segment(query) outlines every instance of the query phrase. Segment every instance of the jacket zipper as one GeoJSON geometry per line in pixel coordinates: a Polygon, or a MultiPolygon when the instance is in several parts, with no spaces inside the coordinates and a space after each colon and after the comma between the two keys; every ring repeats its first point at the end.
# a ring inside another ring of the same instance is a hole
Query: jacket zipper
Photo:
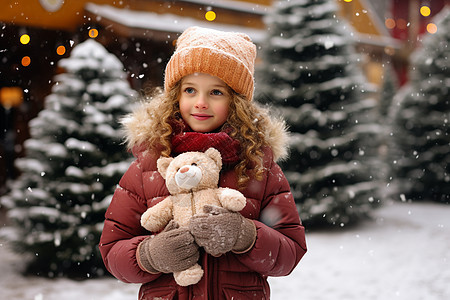
{"type": "Polygon", "coordinates": [[[204,286],[205,286],[204,291],[205,299],[209,299],[210,285],[211,265],[209,261],[209,256],[205,251],[204,253],[204,265],[203,267],[205,272],[204,277],[205,275],[204,286]]]}
{"type": "Polygon", "coordinates": [[[221,287],[219,284],[219,275],[217,269],[217,259],[211,256],[212,255],[207,255],[209,259],[208,258],[208,263],[211,267],[210,268],[211,276],[212,280],[210,282],[209,287],[212,292],[213,297],[219,299],[221,298],[221,287]]]}

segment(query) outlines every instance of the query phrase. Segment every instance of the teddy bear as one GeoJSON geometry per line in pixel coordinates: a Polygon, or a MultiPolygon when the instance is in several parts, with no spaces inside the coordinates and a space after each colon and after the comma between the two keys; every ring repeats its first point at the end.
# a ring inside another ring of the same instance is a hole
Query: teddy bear
{"type": "MultiPolygon", "coordinates": [[[[203,152],[186,152],[174,157],[160,157],[157,161],[157,169],[161,176],[165,179],[165,183],[170,195],[157,204],[147,209],[145,213],[141,216],[141,225],[148,230],[152,232],[157,232],[165,228],[165,227],[172,219],[180,226],[189,226],[190,219],[195,215],[202,212],[205,205],[212,205],[221,207],[236,212],[242,210],[246,204],[246,199],[242,193],[234,189],[218,187],[219,178],[219,174],[222,167],[222,161],[220,152],[214,148],[210,148],[203,152]]],[[[198,263],[188,269],[178,272],[174,272],[175,281],[182,286],[186,286],[197,283],[203,277],[203,270],[198,263]]]]}

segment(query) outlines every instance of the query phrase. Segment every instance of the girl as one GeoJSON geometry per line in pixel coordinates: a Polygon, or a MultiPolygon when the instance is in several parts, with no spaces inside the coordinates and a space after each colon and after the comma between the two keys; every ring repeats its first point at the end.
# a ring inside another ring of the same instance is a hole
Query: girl
{"type": "Polygon", "coordinates": [[[267,276],[288,276],[306,252],[305,234],[287,181],[276,161],[286,155],[286,134],[284,123],[271,118],[268,113],[253,101],[255,46],[245,34],[192,27],[183,32],[177,42],[177,47],[166,68],[164,85],[165,90],[125,119],[128,143],[136,158],[122,178],[106,213],[106,218],[100,242],[100,249],[106,268],[117,278],[128,283],[142,283],[138,299],[270,299],[267,276]],[[162,178],[157,171],[156,160],[161,156],[174,156],[187,151],[204,151],[211,147],[220,151],[223,162],[219,185],[240,190],[247,198],[247,206],[238,213],[215,207],[204,207],[204,213],[196,214],[188,228],[180,228],[172,222],[160,233],[146,231],[140,224],[140,217],[146,210],[169,195],[162,178]],[[177,285],[170,273],[188,268],[198,261],[206,272],[199,283],[185,287],[177,285]],[[224,238],[230,242],[225,245],[215,241],[224,238]],[[236,224],[234,230],[225,230],[230,224],[236,224]]]}

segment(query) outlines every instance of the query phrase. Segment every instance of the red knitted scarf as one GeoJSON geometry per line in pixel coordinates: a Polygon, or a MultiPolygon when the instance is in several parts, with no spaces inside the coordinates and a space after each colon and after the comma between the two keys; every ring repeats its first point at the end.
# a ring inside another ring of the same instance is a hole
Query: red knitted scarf
{"type": "Polygon", "coordinates": [[[240,142],[230,137],[227,133],[222,131],[223,132],[211,133],[187,132],[183,132],[174,136],[171,141],[172,145],[172,154],[177,155],[184,152],[191,151],[196,151],[203,152],[212,147],[216,149],[221,153],[223,165],[235,165],[239,160],[240,142]]]}

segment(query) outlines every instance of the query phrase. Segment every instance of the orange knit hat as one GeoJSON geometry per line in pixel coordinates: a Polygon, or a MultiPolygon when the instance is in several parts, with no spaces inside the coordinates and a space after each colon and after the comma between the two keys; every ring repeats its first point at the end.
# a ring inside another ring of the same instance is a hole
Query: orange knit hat
{"type": "Polygon", "coordinates": [[[245,96],[248,100],[252,100],[254,88],[254,66],[256,55],[256,46],[246,34],[233,32],[226,32],[210,29],[198,27],[189,27],[178,37],[176,49],[166,67],[165,74],[165,90],[169,89],[185,76],[195,73],[206,73],[220,78],[236,92],[245,96]]]}

